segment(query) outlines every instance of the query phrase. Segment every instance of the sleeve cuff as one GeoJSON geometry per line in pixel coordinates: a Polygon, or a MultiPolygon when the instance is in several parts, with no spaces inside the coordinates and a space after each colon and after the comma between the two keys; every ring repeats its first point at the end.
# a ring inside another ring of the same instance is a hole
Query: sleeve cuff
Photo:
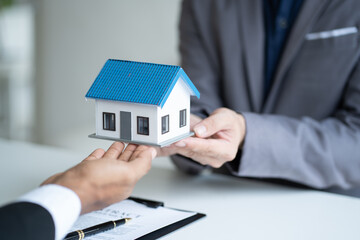
{"type": "Polygon", "coordinates": [[[277,159],[272,151],[272,145],[275,140],[273,134],[268,130],[277,132],[273,127],[267,125],[267,122],[262,120],[265,116],[260,117],[258,114],[245,112],[246,113],[240,113],[244,116],[246,123],[246,134],[242,150],[241,163],[237,171],[237,175],[241,176],[250,177],[279,177],[276,173],[278,172],[278,168],[280,167],[274,159],[277,159]],[[271,158],[275,161],[270,161],[271,158]]]}
{"type": "Polygon", "coordinates": [[[285,117],[275,117],[271,115],[258,114],[245,112],[241,114],[244,116],[246,123],[246,136],[242,150],[241,163],[238,170],[237,175],[247,177],[276,178],[280,178],[294,181],[298,181],[298,179],[293,177],[297,175],[295,166],[299,163],[294,155],[296,155],[298,150],[295,147],[291,148],[288,146],[296,146],[298,140],[293,135],[296,123],[285,117]]]}
{"type": "Polygon", "coordinates": [[[24,195],[18,199],[18,201],[29,202],[37,204],[41,206],[47,210],[51,215],[53,219],[55,226],[55,239],[62,239],[70,228],[75,222],[80,214],[81,210],[81,202],[77,194],[71,190],[65,187],[58,185],[52,184],[48,184],[40,187],[24,195]]]}

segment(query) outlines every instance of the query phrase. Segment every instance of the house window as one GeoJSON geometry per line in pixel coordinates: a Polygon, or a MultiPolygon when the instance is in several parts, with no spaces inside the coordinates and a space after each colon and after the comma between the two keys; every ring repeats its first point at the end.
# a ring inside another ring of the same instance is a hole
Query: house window
{"type": "Polygon", "coordinates": [[[115,115],[114,113],[110,113],[104,112],[103,115],[103,128],[104,130],[115,131],[115,115]]]}
{"type": "Polygon", "coordinates": [[[149,135],[149,118],[145,117],[139,117],[138,115],[137,120],[137,133],[143,135],[149,135]]]}
{"type": "Polygon", "coordinates": [[[164,134],[168,132],[169,132],[169,115],[165,115],[167,116],[163,116],[162,119],[162,134],[164,134]]]}
{"type": "Polygon", "coordinates": [[[180,127],[182,127],[186,126],[186,109],[182,109],[184,110],[180,110],[180,127]]]}

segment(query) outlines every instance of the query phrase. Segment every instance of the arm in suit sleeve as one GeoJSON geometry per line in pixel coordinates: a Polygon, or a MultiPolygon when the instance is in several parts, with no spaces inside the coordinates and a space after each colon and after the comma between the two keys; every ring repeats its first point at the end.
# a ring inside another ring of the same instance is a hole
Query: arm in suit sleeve
{"type": "Polygon", "coordinates": [[[38,188],[22,196],[18,201],[0,208],[0,228],[1,236],[7,239],[62,239],[76,220],[80,213],[81,205],[79,197],[71,190],[59,185],[49,184],[38,188]]]}
{"type": "Polygon", "coordinates": [[[327,188],[333,186],[344,188],[349,188],[360,185],[360,69],[359,63],[352,73],[339,107],[333,116],[319,121],[306,117],[299,119],[290,118],[285,116],[248,113],[242,113],[246,120],[247,130],[239,169],[235,169],[234,173],[241,176],[260,177],[281,178],[296,181],[317,188],[327,188]]]}
{"type": "Polygon", "coordinates": [[[54,239],[55,235],[55,229],[53,220],[50,213],[44,208],[37,204],[32,203],[28,202],[17,202],[6,205],[0,208],[0,227],[1,237],[8,240],[29,239],[49,240],[54,239]]]}
{"type": "Polygon", "coordinates": [[[180,28],[181,40],[181,51],[184,68],[194,83],[199,88],[201,95],[200,101],[193,101],[192,106],[195,114],[200,115],[204,113],[208,114],[218,107],[227,107],[237,111],[241,111],[246,120],[246,136],[241,155],[234,161],[242,160],[238,167],[231,167],[234,175],[267,178],[280,178],[294,181],[318,188],[327,188],[333,186],[338,186],[342,188],[349,188],[360,185],[360,124],[360,66],[355,66],[347,82],[346,87],[343,91],[341,102],[335,107],[332,115],[320,120],[316,120],[310,117],[294,118],[281,115],[250,113],[248,109],[241,107],[232,108],[229,101],[220,100],[227,96],[220,91],[227,83],[218,79],[227,71],[220,69],[219,58],[224,68],[226,58],[222,58],[214,53],[219,45],[212,42],[219,37],[214,35],[217,29],[216,22],[222,19],[216,19],[216,12],[212,9],[206,9],[211,4],[204,4],[196,8],[204,11],[194,11],[193,7],[201,1],[188,1],[184,1],[180,28]],[[209,17],[203,14],[213,14],[209,17]],[[206,29],[212,27],[213,31],[206,29]]]}

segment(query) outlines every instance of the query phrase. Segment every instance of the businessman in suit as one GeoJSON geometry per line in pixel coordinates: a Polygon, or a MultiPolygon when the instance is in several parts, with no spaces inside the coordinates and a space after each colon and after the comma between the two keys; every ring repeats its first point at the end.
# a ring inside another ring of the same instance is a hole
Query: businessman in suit
{"type": "Polygon", "coordinates": [[[101,149],[97,149],[88,157],[80,163],[72,168],[62,173],[56,174],[45,181],[42,186],[26,194],[16,201],[0,208],[0,229],[1,239],[13,240],[36,239],[41,240],[62,239],[80,214],[103,208],[113,203],[123,200],[129,196],[135,184],[151,167],[151,161],[157,153],[153,147],[128,145],[124,151],[124,143],[115,142],[106,152],[101,149]]]}
{"type": "Polygon", "coordinates": [[[195,174],[200,172],[206,165],[216,168],[222,167],[228,169],[230,173],[237,176],[284,179],[317,188],[337,187],[343,189],[360,187],[360,36],[358,30],[360,26],[360,2],[355,0],[342,1],[338,0],[230,0],[226,1],[194,0],[185,0],[183,4],[180,25],[180,49],[183,67],[201,93],[201,99],[192,101],[192,127],[197,137],[183,140],[160,152],[160,154],[180,154],[172,157],[176,165],[184,171],[195,174]]]}

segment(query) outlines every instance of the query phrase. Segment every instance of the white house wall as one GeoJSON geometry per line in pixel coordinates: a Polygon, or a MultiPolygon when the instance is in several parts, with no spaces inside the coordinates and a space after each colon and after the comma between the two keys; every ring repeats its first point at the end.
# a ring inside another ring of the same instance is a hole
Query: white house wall
{"type": "Polygon", "coordinates": [[[158,129],[159,143],[184,134],[189,133],[190,129],[190,94],[183,80],[179,79],[173,89],[162,109],[159,106],[158,111],[158,129]],[[169,132],[162,135],[161,121],[161,117],[165,116],[169,114],[169,132]],[[179,128],[180,117],[180,110],[184,110],[182,109],[187,109],[186,116],[186,126],[179,128]]]}
{"type": "Polygon", "coordinates": [[[157,106],[133,103],[120,102],[116,101],[99,100],[95,100],[96,110],[96,135],[101,136],[115,138],[120,138],[120,111],[124,111],[131,112],[131,130],[132,140],[135,141],[149,142],[158,143],[157,136],[158,135],[157,106]],[[148,117],[149,119],[149,136],[137,134],[137,116],[148,117]],[[103,112],[109,112],[115,114],[115,131],[103,130],[103,112]]]}

